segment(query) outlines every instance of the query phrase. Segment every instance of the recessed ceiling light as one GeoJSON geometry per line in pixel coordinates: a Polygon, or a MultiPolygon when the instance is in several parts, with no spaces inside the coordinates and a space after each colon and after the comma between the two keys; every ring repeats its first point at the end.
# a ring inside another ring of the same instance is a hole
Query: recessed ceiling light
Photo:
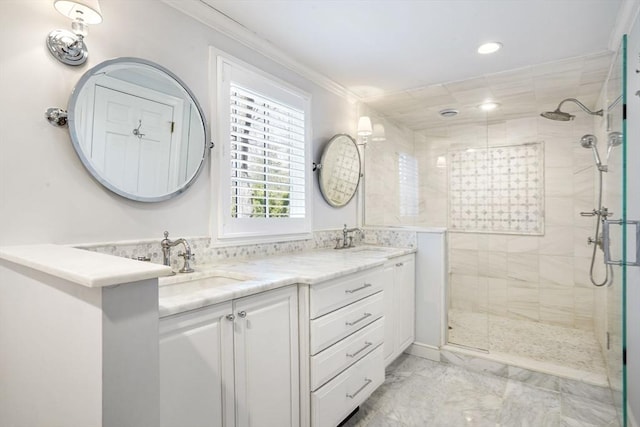
{"type": "Polygon", "coordinates": [[[492,111],[499,107],[500,105],[499,103],[492,101],[488,101],[479,105],[478,108],[480,108],[482,110],[487,112],[492,111]]]}
{"type": "Polygon", "coordinates": [[[489,54],[494,53],[501,49],[502,47],[502,43],[498,42],[490,42],[480,45],[477,51],[480,54],[489,54]]]}

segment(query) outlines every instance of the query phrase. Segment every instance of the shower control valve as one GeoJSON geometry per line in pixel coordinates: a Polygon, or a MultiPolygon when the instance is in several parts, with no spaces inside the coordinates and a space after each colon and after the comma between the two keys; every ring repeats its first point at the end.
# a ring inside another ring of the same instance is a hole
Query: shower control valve
{"type": "Polygon", "coordinates": [[[594,239],[590,237],[587,239],[588,245],[594,244],[596,245],[602,249],[603,247],[603,243],[602,234],[600,234],[600,236],[598,238],[594,239]]]}
{"type": "Polygon", "coordinates": [[[594,209],[594,210],[587,212],[580,212],[581,216],[585,217],[602,216],[600,217],[606,218],[610,215],[612,215],[612,212],[609,212],[607,208],[603,206],[600,210],[594,209]]]}

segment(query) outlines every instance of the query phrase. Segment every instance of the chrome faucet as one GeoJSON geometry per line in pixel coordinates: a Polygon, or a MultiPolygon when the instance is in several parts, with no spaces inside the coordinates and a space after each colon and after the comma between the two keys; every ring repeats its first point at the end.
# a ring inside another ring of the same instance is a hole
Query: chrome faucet
{"type": "Polygon", "coordinates": [[[349,233],[357,232],[362,233],[362,230],[356,227],[352,228],[347,228],[347,224],[344,224],[343,233],[342,245],[339,244],[339,237],[337,240],[337,244],[335,249],[342,249],[349,248],[353,247],[353,236],[349,236],[349,233]]]}
{"type": "Polygon", "coordinates": [[[192,254],[190,246],[188,242],[184,238],[180,238],[172,241],[168,238],[169,233],[166,230],[164,233],[164,238],[161,242],[161,245],[163,253],[163,265],[170,266],[171,247],[175,246],[179,244],[183,244],[185,251],[184,253],[178,253],[178,256],[183,257],[184,261],[183,267],[178,271],[181,273],[190,273],[194,271],[192,267],[191,269],[190,263],[194,258],[195,254],[192,254]]]}

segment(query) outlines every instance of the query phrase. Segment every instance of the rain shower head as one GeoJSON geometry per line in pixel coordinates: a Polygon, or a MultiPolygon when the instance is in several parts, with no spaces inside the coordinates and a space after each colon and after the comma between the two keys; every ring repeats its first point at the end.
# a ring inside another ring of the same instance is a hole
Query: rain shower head
{"type": "Polygon", "coordinates": [[[565,102],[572,102],[579,106],[582,110],[591,115],[596,115],[603,116],[603,111],[602,109],[595,112],[591,110],[578,100],[574,98],[567,98],[562,101],[554,111],[549,111],[541,113],[541,116],[548,119],[558,121],[568,121],[573,120],[575,116],[560,110],[562,106],[565,102]]]}
{"type": "Polygon", "coordinates": [[[540,114],[543,117],[551,120],[560,121],[568,121],[572,120],[576,117],[575,116],[565,112],[563,112],[558,109],[555,109],[557,110],[544,112],[540,114]]]}
{"type": "Polygon", "coordinates": [[[603,166],[597,149],[597,139],[595,135],[590,134],[586,134],[580,139],[580,143],[582,147],[593,150],[592,151],[597,168],[601,171],[606,171],[606,166],[603,166]]]}

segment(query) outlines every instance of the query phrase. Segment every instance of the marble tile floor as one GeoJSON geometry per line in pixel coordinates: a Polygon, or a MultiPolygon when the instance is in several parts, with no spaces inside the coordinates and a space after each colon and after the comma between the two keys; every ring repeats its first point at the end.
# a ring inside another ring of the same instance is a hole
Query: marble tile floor
{"type": "Polygon", "coordinates": [[[595,334],[591,331],[552,325],[531,321],[509,318],[481,313],[449,309],[449,343],[487,350],[491,353],[510,355],[564,368],[606,378],[606,368],[600,347],[596,340],[595,334]]]}
{"type": "Polygon", "coordinates": [[[432,361],[409,355],[403,354],[387,368],[386,381],[360,407],[360,411],[345,423],[344,427],[465,427],[469,426],[532,427],[619,427],[616,411],[610,400],[602,397],[598,390],[579,388],[575,394],[559,381],[549,388],[548,378],[535,375],[515,377],[502,377],[486,373],[470,371],[460,366],[432,361]]]}

